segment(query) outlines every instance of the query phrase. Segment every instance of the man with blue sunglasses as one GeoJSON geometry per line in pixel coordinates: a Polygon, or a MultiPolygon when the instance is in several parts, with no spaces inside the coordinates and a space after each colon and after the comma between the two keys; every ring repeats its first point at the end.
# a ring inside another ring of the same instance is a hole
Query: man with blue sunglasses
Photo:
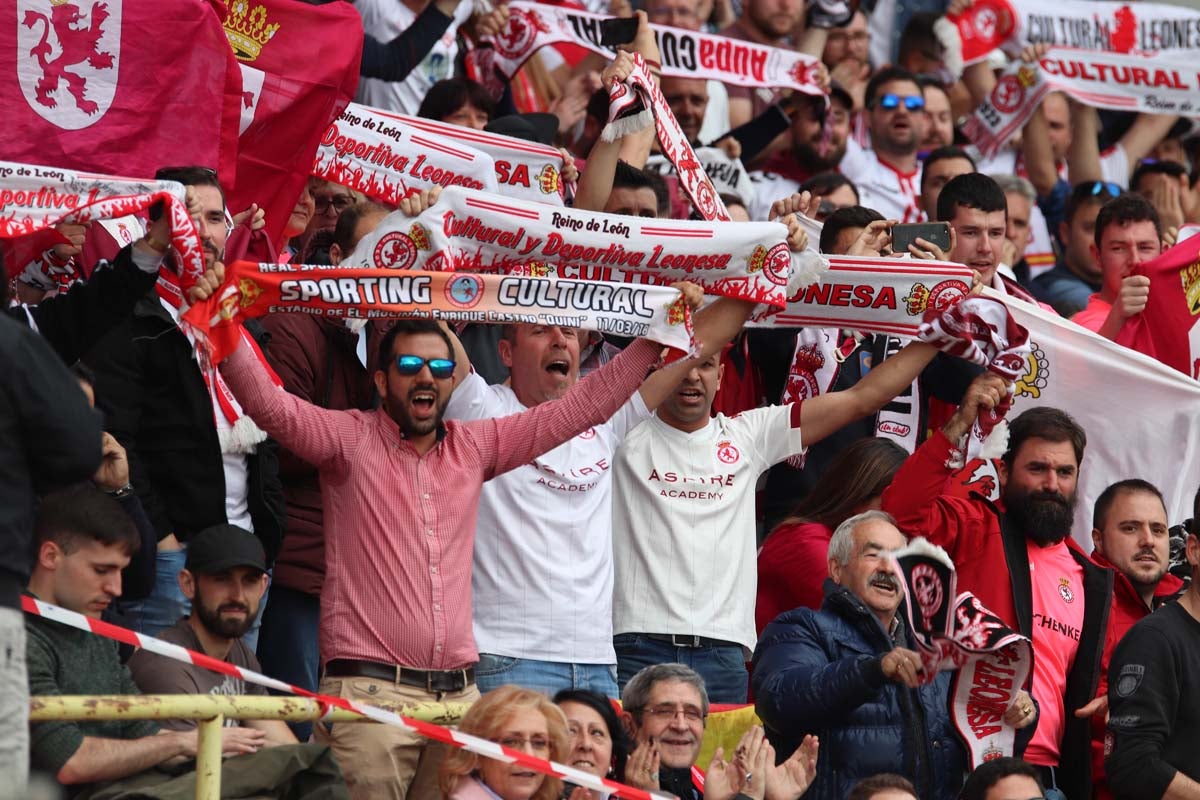
{"type": "MultiPolygon", "coordinates": [[[[323,409],[278,389],[249,349],[241,346],[220,366],[229,386],[248,414],[293,453],[319,469],[325,510],[326,569],[319,634],[323,673],[319,692],[397,707],[418,702],[472,702],[480,696],[476,683],[477,646],[473,633],[473,550],[483,483],[523,466],[614,416],[660,359],[661,345],[638,339],[588,380],[574,385],[556,401],[541,403],[521,413],[474,421],[443,420],[454,384],[456,351],[446,331],[432,322],[401,320],[383,338],[374,381],[383,406],[371,411],[323,409]]],[[[316,737],[331,744],[347,778],[353,798],[436,797],[436,774],[443,748],[407,731],[376,726],[318,724],[316,737]]],[[[696,337],[702,343],[700,359],[708,358],[739,331],[754,304],[721,297],[695,316],[696,337]]],[[[697,360],[683,359],[658,371],[653,379],[669,388],[697,360]]],[[[401,201],[401,211],[414,217],[436,200],[436,189],[401,201]]],[[[792,245],[801,246],[802,230],[794,219],[789,225],[792,245]]],[[[689,283],[684,290],[694,308],[699,305],[699,291],[689,283]]],[[[560,566],[570,555],[553,550],[549,555],[560,566]]]]}
{"type": "Polygon", "coordinates": [[[929,126],[929,120],[925,110],[924,92],[916,76],[902,68],[890,67],[878,72],[867,85],[865,97],[872,149],[864,150],[850,141],[840,170],[859,187],[861,204],[880,212],[886,218],[908,223],[919,221],[923,217],[919,201],[921,168],[917,155],[929,126]]]}

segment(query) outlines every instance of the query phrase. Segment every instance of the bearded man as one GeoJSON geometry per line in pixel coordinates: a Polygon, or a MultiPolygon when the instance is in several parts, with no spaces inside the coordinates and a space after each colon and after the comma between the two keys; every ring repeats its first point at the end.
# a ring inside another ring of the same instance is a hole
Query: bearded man
{"type": "Polygon", "coordinates": [[[1034,658],[1031,693],[1041,706],[1037,727],[1023,754],[1024,760],[1039,767],[1045,787],[1060,789],[1068,797],[1091,797],[1088,719],[1075,714],[1095,697],[1113,589],[1113,572],[1093,563],[1071,537],[1078,476],[1086,441],[1084,430],[1064,411],[1047,407],[1028,409],[1011,422],[1008,449],[998,466],[1002,497],[996,505],[976,495],[966,498],[942,494],[952,471],[948,463],[961,438],[969,431],[980,412],[996,407],[1007,392],[1000,377],[986,371],[970,385],[956,414],[903,464],[882,499],[882,506],[908,535],[922,535],[948,551],[957,568],[959,589],[972,592],[1008,625],[1032,639],[1034,658]]]}

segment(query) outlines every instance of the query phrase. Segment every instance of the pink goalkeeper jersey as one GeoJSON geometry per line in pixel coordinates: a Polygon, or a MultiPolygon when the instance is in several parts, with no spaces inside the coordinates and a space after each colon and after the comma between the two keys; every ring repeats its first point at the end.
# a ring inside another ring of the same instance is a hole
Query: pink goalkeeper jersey
{"type": "Polygon", "coordinates": [[[1035,733],[1023,756],[1027,762],[1042,765],[1058,765],[1060,760],[1060,746],[1067,716],[1075,709],[1065,709],[1063,699],[1067,678],[1078,649],[1085,610],[1082,567],[1076,562],[1065,542],[1043,548],[1028,540],[1027,548],[1031,574],[1032,598],[1032,631],[1034,659],[1033,694],[1039,705],[1040,715],[1035,733]]]}

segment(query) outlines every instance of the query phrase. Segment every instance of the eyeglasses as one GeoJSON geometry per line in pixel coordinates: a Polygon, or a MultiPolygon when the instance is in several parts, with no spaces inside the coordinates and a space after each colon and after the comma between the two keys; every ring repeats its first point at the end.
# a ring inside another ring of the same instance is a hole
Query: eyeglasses
{"type": "Polygon", "coordinates": [[[317,213],[324,213],[331,207],[339,214],[354,203],[354,197],[346,195],[341,195],[323,196],[314,196],[315,209],[317,213]]]}
{"type": "Polygon", "coordinates": [[[876,102],[876,106],[884,110],[892,111],[898,108],[902,101],[906,110],[911,111],[919,111],[925,109],[925,102],[922,96],[916,95],[899,96],[892,93],[886,93],[879,97],[876,102]]]}
{"type": "Polygon", "coordinates": [[[1102,191],[1113,197],[1119,197],[1122,191],[1121,187],[1114,183],[1101,181],[1094,181],[1088,193],[1092,196],[1098,196],[1102,191]]]}
{"type": "Polygon", "coordinates": [[[415,355],[403,354],[397,357],[395,362],[398,372],[404,376],[413,376],[418,374],[424,366],[428,365],[431,374],[434,378],[443,379],[452,377],[456,365],[454,360],[441,358],[427,359],[415,355]]]}
{"type": "Polygon", "coordinates": [[[704,720],[704,715],[699,708],[692,706],[661,705],[643,709],[642,714],[661,721],[670,721],[682,715],[686,722],[697,723],[704,720]]]}
{"type": "Polygon", "coordinates": [[[536,753],[540,753],[549,752],[550,744],[548,737],[536,736],[528,738],[517,736],[503,737],[497,742],[501,745],[512,750],[526,750],[536,753]]]}

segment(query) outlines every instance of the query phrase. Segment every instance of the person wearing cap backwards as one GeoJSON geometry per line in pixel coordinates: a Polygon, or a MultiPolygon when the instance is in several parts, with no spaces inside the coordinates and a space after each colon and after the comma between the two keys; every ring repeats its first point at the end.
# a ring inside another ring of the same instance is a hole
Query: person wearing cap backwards
{"type": "MultiPolygon", "coordinates": [[[[253,624],[268,583],[264,550],[259,539],[247,530],[228,524],[218,524],[201,531],[190,544],[184,568],[176,575],[181,591],[191,604],[192,613],[158,635],[160,639],[258,673],[262,669],[253,651],[241,638],[253,624]]],[[[189,663],[172,660],[145,650],[138,650],[128,663],[138,688],[148,694],[268,695],[266,689],[230,675],[223,675],[189,663]]],[[[294,744],[298,741],[286,724],[279,720],[225,720],[228,727],[243,725],[263,732],[265,746],[294,744]]],[[[190,730],[196,726],[195,720],[166,720],[162,727],[175,730],[190,730]]]]}

